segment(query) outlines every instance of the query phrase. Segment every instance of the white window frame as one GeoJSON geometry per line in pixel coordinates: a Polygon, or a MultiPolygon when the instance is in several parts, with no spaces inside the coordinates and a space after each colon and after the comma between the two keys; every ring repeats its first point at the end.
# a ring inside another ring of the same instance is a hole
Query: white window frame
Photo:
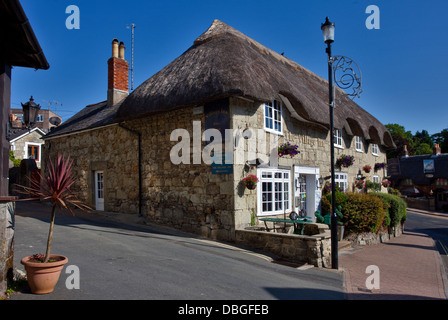
{"type": "Polygon", "coordinates": [[[30,155],[28,152],[28,147],[31,146],[37,146],[38,148],[38,160],[36,160],[36,163],[40,163],[41,162],[42,144],[26,142],[25,144],[25,148],[24,152],[25,156],[25,159],[29,159],[30,155]]]}
{"type": "Polygon", "coordinates": [[[282,108],[282,104],[279,100],[274,100],[270,102],[263,104],[264,114],[264,129],[269,132],[281,135],[283,135],[283,123],[282,108]]]}
{"type": "Polygon", "coordinates": [[[363,145],[362,137],[358,136],[355,136],[355,148],[357,152],[363,152],[362,144],[363,145]]]}
{"type": "Polygon", "coordinates": [[[334,147],[341,148],[343,149],[342,140],[342,130],[340,129],[334,129],[334,147]]]}
{"type": "Polygon", "coordinates": [[[44,122],[44,115],[42,114],[38,114],[36,122],[44,122]]]}
{"type": "Polygon", "coordinates": [[[337,171],[339,172],[335,172],[335,186],[343,187],[340,190],[344,192],[347,191],[348,185],[348,174],[349,173],[337,171]]]}
{"type": "Polygon", "coordinates": [[[291,171],[287,169],[271,168],[259,168],[257,171],[257,175],[260,181],[257,190],[257,216],[266,216],[283,214],[286,212],[290,212],[292,206],[291,177],[291,171]],[[276,187],[281,187],[281,190],[276,190],[276,187]],[[267,188],[264,188],[265,184],[267,188]]]}
{"type": "Polygon", "coordinates": [[[372,155],[377,156],[378,156],[378,144],[372,144],[372,155]]]}
{"type": "Polygon", "coordinates": [[[373,182],[376,183],[380,183],[380,177],[377,175],[373,175],[373,182]]]}

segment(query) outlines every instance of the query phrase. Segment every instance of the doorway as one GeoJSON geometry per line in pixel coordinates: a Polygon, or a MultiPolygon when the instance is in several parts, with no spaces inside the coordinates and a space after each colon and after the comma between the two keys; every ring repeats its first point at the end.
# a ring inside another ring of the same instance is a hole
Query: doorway
{"type": "Polygon", "coordinates": [[[314,215],[315,211],[319,208],[319,204],[321,200],[321,193],[318,180],[319,178],[319,167],[294,166],[294,211],[298,213],[299,216],[304,217],[309,217],[314,219],[314,215]]]}
{"type": "Polygon", "coordinates": [[[96,210],[103,211],[104,211],[104,176],[103,171],[96,171],[94,172],[95,180],[95,202],[96,210]]]}

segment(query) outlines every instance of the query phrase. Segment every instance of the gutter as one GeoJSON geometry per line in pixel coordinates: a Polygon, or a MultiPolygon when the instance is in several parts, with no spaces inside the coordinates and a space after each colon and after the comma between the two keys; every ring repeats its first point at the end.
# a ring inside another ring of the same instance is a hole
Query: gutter
{"type": "Polygon", "coordinates": [[[133,134],[138,136],[138,165],[139,191],[139,217],[143,216],[142,215],[142,162],[141,164],[142,159],[141,140],[141,133],[135,130],[128,128],[121,123],[117,124],[123,129],[133,134]]]}

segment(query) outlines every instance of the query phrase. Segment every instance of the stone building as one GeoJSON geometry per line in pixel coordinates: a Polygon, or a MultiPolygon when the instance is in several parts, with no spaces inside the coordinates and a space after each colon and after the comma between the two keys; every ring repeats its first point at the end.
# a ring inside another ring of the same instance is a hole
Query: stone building
{"type": "MultiPolygon", "coordinates": [[[[73,117],[44,137],[46,151],[51,157],[60,152],[71,155],[78,178],[74,191],[82,198],[102,210],[144,215],[148,221],[168,225],[215,239],[230,240],[235,239],[235,230],[249,225],[259,217],[285,214],[295,210],[312,218],[319,204],[323,182],[330,176],[330,142],[328,100],[328,82],[282,55],[276,53],[220,21],[215,20],[208,30],[198,37],[188,50],[129,94],[127,82],[127,64],[124,58],[124,45],[115,40],[112,44],[112,57],[108,64],[109,82],[107,100],[86,107],[73,117]],[[300,153],[293,157],[278,157],[278,146],[287,142],[298,145],[300,153]],[[242,186],[242,179],[250,174],[257,175],[259,182],[256,189],[250,190],[242,186]]],[[[354,166],[340,169],[336,176],[338,185],[349,191],[363,166],[386,162],[385,148],[394,147],[390,134],[380,122],[355,103],[342,90],[336,90],[336,106],[334,120],[336,131],[336,158],[343,154],[354,156],[354,166]]],[[[367,179],[382,181],[384,174],[383,170],[369,173],[367,179]]]]}
{"type": "Polygon", "coordinates": [[[41,138],[46,134],[40,128],[36,127],[29,130],[28,129],[18,130],[11,134],[9,142],[10,144],[10,150],[13,151],[15,159],[33,159],[36,161],[36,165],[40,168],[41,166],[42,150],[42,146],[44,142],[41,138]]]}
{"type": "Polygon", "coordinates": [[[448,211],[448,153],[442,153],[439,143],[433,146],[433,154],[410,156],[407,155],[407,150],[405,150],[405,156],[401,158],[388,159],[388,173],[393,187],[399,190],[402,195],[407,197],[405,199],[409,207],[417,208],[427,210],[439,210],[448,211]]]}

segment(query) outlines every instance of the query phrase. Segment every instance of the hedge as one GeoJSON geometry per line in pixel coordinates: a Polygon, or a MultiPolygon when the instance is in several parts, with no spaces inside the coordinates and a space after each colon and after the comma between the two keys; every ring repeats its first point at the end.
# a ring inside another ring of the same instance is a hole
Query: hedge
{"type": "MultiPolygon", "coordinates": [[[[378,232],[381,226],[389,226],[391,219],[388,211],[389,203],[379,197],[369,194],[351,193],[335,192],[336,206],[341,209],[342,217],[341,221],[349,232],[378,232]]],[[[321,200],[321,205],[322,217],[326,216],[330,211],[331,203],[331,192],[323,196],[321,200]]]]}
{"type": "Polygon", "coordinates": [[[370,194],[379,198],[383,200],[388,206],[388,210],[391,222],[390,223],[390,227],[395,227],[406,220],[407,210],[407,204],[403,199],[396,195],[377,192],[372,192],[370,194]]]}
{"type": "Polygon", "coordinates": [[[377,232],[383,224],[387,214],[387,211],[383,201],[378,197],[367,194],[349,193],[347,196],[347,201],[345,207],[341,210],[344,217],[344,224],[348,230],[356,233],[361,232],[377,232]]]}

